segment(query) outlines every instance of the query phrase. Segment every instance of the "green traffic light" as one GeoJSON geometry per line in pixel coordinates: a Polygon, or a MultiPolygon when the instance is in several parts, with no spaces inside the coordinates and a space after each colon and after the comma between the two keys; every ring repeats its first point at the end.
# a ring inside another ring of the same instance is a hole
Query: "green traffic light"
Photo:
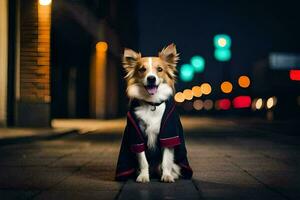
{"type": "Polygon", "coordinates": [[[215,58],[219,61],[223,62],[228,61],[231,59],[231,53],[230,49],[226,49],[220,48],[219,49],[215,49],[214,54],[215,58]]]}
{"type": "Polygon", "coordinates": [[[194,67],[192,65],[188,64],[183,64],[180,69],[180,79],[185,82],[189,82],[189,81],[193,80],[194,74],[194,67]]]}
{"type": "Polygon", "coordinates": [[[229,35],[223,34],[219,34],[215,36],[214,39],[214,44],[215,48],[222,48],[229,49],[231,46],[231,39],[229,35]]]}
{"type": "Polygon", "coordinates": [[[195,55],[197,56],[193,56],[191,59],[191,63],[194,68],[194,71],[197,72],[203,72],[205,67],[205,61],[203,57],[199,56],[195,55]]]}

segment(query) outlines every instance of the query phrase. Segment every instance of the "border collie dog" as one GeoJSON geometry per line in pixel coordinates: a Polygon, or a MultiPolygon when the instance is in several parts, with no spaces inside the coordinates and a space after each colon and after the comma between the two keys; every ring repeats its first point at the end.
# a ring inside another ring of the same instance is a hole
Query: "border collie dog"
{"type": "Polygon", "coordinates": [[[170,183],[181,177],[187,179],[192,177],[193,172],[188,162],[182,127],[173,97],[175,89],[174,85],[176,80],[176,66],[179,59],[175,44],[171,44],[160,51],[157,57],[142,57],[142,55],[130,49],[125,49],[123,57],[123,66],[126,72],[125,78],[127,82],[127,94],[130,100],[129,110],[127,114],[127,124],[124,132],[118,160],[116,174],[116,180],[123,181],[133,177],[138,182],[146,183],[150,181],[150,177],[158,177],[161,181],[170,183]]]}

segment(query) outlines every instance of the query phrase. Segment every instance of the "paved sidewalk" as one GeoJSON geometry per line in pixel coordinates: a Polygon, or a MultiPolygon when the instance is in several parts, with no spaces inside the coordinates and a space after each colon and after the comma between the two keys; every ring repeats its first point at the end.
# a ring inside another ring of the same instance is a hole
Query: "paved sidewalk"
{"type": "Polygon", "coordinates": [[[63,135],[74,132],[78,129],[72,128],[13,128],[7,127],[9,128],[1,127],[0,128],[0,140],[11,139],[29,138],[36,137],[47,137],[63,135]]]}
{"type": "MultiPolygon", "coordinates": [[[[186,134],[187,144],[191,165],[194,171],[193,180],[180,180],[173,184],[162,183],[157,180],[153,180],[146,184],[139,184],[132,181],[121,183],[114,181],[114,175],[121,137],[121,134],[109,134],[110,130],[95,131],[87,134],[70,134],[52,139],[39,139],[29,142],[22,143],[0,144],[0,199],[105,199],[231,199],[300,199],[300,154],[299,137],[285,139],[284,134],[276,134],[271,128],[259,130],[252,124],[245,126],[233,120],[195,119],[188,120],[191,126],[198,121],[203,125],[193,129],[189,129],[186,134]]],[[[293,131],[288,128],[278,130],[293,131]]]]}

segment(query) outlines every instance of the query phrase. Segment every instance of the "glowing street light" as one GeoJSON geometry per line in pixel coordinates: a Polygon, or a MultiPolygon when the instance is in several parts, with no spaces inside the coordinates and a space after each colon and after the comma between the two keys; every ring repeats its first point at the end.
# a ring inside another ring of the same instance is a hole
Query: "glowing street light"
{"type": "Polygon", "coordinates": [[[277,98],[275,97],[271,97],[267,99],[266,105],[268,109],[270,109],[275,106],[277,102],[277,98]]]}
{"type": "Polygon", "coordinates": [[[219,34],[214,37],[214,45],[215,47],[214,56],[216,59],[217,60],[222,62],[229,61],[231,58],[231,49],[230,51],[231,43],[231,39],[228,35],[224,34],[219,34]]]}
{"type": "Polygon", "coordinates": [[[260,99],[257,99],[255,103],[255,107],[257,110],[261,109],[263,105],[263,101],[262,98],[258,98],[260,99]]]}
{"type": "Polygon", "coordinates": [[[183,64],[180,69],[180,73],[179,75],[182,81],[187,82],[192,81],[192,80],[194,76],[194,67],[192,65],[188,64],[183,64]]]}
{"type": "Polygon", "coordinates": [[[208,83],[203,83],[201,86],[201,92],[205,95],[207,95],[211,93],[212,89],[210,84],[208,83]]]}
{"type": "Polygon", "coordinates": [[[203,72],[205,67],[205,61],[203,57],[199,56],[195,55],[197,56],[193,56],[191,59],[191,64],[194,68],[194,71],[197,72],[203,72]]]}
{"type": "Polygon", "coordinates": [[[50,5],[52,1],[53,0],[39,0],[39,4],[45,6],[50,5]]]}
{"type": "Polygon", "coordinates": [[[215,36],[214,39],[214,44],[215,48],[222,48],[229,49],[231,46],[231,39],[229,35],[223,34],[219,34],[215,36]]]}
{"type": "Polygon", "coordinates": [[[101,41],[97,43],[96,46],[96,50],[99,52],[106,52],[108,48],[108,44],[106,42],[102,41],[101,41]]]}
{"type": "Polygon", "coordinates": [[[218,48],[220,49],[215,49],[214,53],[214,57],[219,61],[223,62],[225,61],[229,61],[231,58],[231,53],[230,49],[224,49],[218,48]]]}
{"type": "Polygon", "coordinates": [[[201,87],[199,86],[194,86],[192,89],[193,95],[196,97],[201,97],[202,95],[201,87]]]}
{"type": "Polygon", "coordinates": [[[186,89],[183,91],[183,95],[186,100],[191,100],[193,98],[193,94],[192,90],[188,89],[186,89]]]}
{"type": "Polygon", "coordinates": [[[174,97],[175,101],[179,103],[185,102],[184,101],[185,99],[183,93],[181,92],[177,92],[174,97]]]}
{"type": "Polygon", "coordinates": [[[228,81],[224,81],[221,85],[221,91],[224,93],[230,93],[231,92],[233,88],[232,84],[228,81]]]}
{"type": "Polygon", "coordinates": [[[238,83],[240,87],[245,88],[246,88],[250,86],[250,78],[247,76],[240,76],[238,80],[238,83]]]}

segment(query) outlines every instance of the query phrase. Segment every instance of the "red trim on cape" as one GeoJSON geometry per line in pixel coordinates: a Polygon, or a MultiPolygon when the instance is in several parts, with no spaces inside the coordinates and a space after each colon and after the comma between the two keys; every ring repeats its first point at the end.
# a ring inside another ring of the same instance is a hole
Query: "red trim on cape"
{"type": "Polygon", "coordinates": [[[135,173],[135,169],[133,168],[119,173],[115,176],[117,177],[124,176],[127,176],[133,173],[134,171],[135,173]]]}
{"type": "Polygon", "coordinates": [[[166,138],[162,138],[160,139],[160,143],[161,147],[173,147],[179,145],[181,143],[180,140],[179,136],[175,136],[175,137],[166,138]]]}
{"type": "Polygon", "coordinates": [[[135,144],[131,145],[130,150],[131,148],[131,151],[135,153],[139,153],[145,151],[145,144],[143,143],[139,144],[135,144]]]}

